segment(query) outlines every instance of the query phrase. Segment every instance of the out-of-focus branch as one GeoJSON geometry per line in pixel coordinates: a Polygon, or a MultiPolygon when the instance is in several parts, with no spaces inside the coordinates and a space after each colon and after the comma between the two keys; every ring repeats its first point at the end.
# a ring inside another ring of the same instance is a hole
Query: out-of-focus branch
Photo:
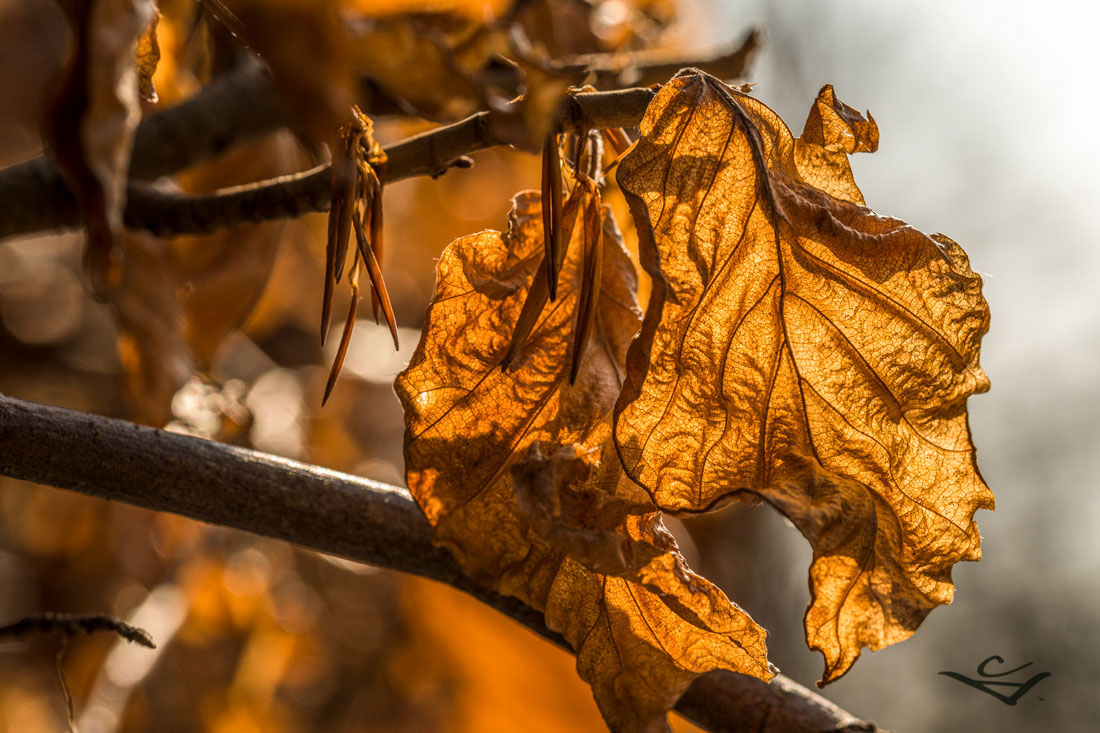
{"type": "Polygon", "coordinates": [[[620,59],[613,56],[581,57],[568,60],[570,64],[587,64],[595,77],[593,83],[598,89],[614,89],[661,84],[667,81],[681,69],[687,67],[697,68],[723,80],[743,78],[750,62],[759,47],[761,39],[760,31],[754,28],[750,30],[740,42],[732,45],[707,58],[672,57],[666,52],[640,52],[620,59]]]}
{"type": "MultiPolygon", "coordinates": [[[[128,187],[125,221],[127,228],[146,230],[160,236],[204,232],[245,222],[293,217],[328,210],[331,196],[329,166],[324,164],[306,172],[207,194],[188,195],[156,188],[151,184],[134,181],[128,187]]],[[[0,172],[0,199],[7,204],[0,211],[0,239],[25,233],[74,227],[81,223],[75,199],[52,169],[39,159],[0,172]]],[[[457,165],[468,165],[467,154],[509,143],[494,132],[493,115],[509,115],[516,102],[500,112],[478,112],[457,123],[436,128],[387,147],[386,180],[391,182],[422,175],[436,176],[457,165]]],[[[620,127],[637,125],[656,91],[646,88],[575,94],[562,109],[562,126],[573,130],[586,123],[593,127],[620,127]]]]}
{"type": "MultiPolygon", "coordinates": [[[[317,169],[294,176],[222,192],[188,196],[156,188],[146,182],[168,175],[224,151],[236,142],[282,127],[287,120],[268,73],[258,63],[247,63],[210,83],[192,98],[144,120],[136,131],[125,216],[127,226],[161,235],[204,232],[238,223],[288,217],[328,210],[329,198],[327,169],[317,169]]],[[[665,55],[591,56],[582,60],[591,68],[596,86],[613,91],[577,95],[565,109],[566,127],[578,127],[584,118],[593,126],[616,127],[637,125],[653,93],[649,88],[617,89],[628,84],[642,87],[665,81],[681,67],[696,66],[725,79],[741,76],[758,44],[758,33],[753,30],[738,44],[707,58],[669,58],[665,55]]],[[[0,170],[0,239],[36,232],[72,228],[81,224],[77,202],[46,156],[0,170]]],[[[472,152],[509,143],[491,134],[490,115],[509,112],[480,112],[464,120],[403,141],[387,150],[390,159],[388,181],[420,175],[438,175],[472,152]]],[[[371,114],[392,113],[397,107],[383,98],[371,114]]]]}
{"type": "MultiPolygon", "coordinates": [[[[465,577],[449,552],[432,544],[431,526],[404,489],[252,451],[97,416],[0,396],[0,474],[285,540],[321,552],[435,579],[467,592],[562,647],[563,638],[546,627],[541,613],[517,600],[480,587],[465,577]]],[[[736,673],[711,673],[696,680],[675,709],[711,731],[876,731],[874,724],[857,719],[815,693],[780,675],[769,684],[736,673]]]]}

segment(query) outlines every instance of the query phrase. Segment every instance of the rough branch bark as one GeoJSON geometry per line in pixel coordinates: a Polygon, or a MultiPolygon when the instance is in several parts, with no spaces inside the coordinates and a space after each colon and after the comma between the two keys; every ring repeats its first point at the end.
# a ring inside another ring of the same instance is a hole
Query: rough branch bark
{"type": "MultiPolygon", "coordinates": [[[[562,647],[563,639],[545,626],[541,613],[512,598],[481,588],[464,576],[448,551],[432,545],[430,525],[404,489],[257,452],[92,415],[23,401],[0,395],[0,474],[260,534],[360,562],[425,576],[465,591],[562,647]]],[[[709,730],[784,733],[796,731],[876,731],[874,724],[860,720],[781,674],[769,685],[740,674],[714,672],[699,678],[681,699],[675,710],[709,730]]]]}

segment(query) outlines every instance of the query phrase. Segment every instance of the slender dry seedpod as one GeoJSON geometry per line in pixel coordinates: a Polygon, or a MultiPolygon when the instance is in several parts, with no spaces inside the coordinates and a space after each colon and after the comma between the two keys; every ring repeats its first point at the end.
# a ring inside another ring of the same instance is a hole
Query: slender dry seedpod
{"type": "Polygon", "coordinates": [[[325,342],[331,321],[331,312],[334,289],[342,276],[354,210],[357,174],[354,159],[355,136],[350,124],[342,127],[340,131],[341,145],[334,151],[332,164],[331,203],[328,224],[328,235],[326,249],[326,265],[320,334],[322,346],[325,342]]]}
{"type": "MultiPolygon", "coordinates": [[[[508,348],[501,362],[502,369],[509,370],[513,367],[519,354],[538,320],[549,299],[549,269],[543,262],[537,269],[519,316],[508,348]]],[[[594,184],[582,179],[575,188],[564,205],[561,217],[561,241],[566,245],[560,248],[556,269],[560,270],[565,254],[565,249],[572,238],[572,234],[581,211],[581,207],[586,199],[595,195],[594,184]]]]}
{"type": "Polygon", "coordinates": [[[626,133],[622,128],[609,128],[602,130],[603,138],[614,152],[614,158],[604,166],[604,173],[608,173],[614,169],[618,164],[627,150],[631,147],[632,143],[626,133]]]}
{"type": "MultiPolygon", "coordinates": [[[[383,208],[382,204],[383,182],[381,173],[372,166],[370,166],[371,175],[369,179],[371,183],[370,199],[369,238],[380,272],[383,264],[383,208]]],[[[379,316],[380,300],[377,292],[372,283],[371,288],[371,298],[372,312],[375,323],[379,324],[379,316]]]]}
{"type": "Polygon", "coordinates": [[[619,156],[623,155],[630,147],[633,143],[630,140],[626,132],[621,128],[604,128],[602,133],[605,140],[615,152],[619,156]]]}
{"type": "Polygon", "coordinates": [[[550,134],[544,144],[542,162],[542,198],[543,208],[542,213],[545,251],[543,263],[547,270],[547,280],[549,287],[549,299],[554,302],[557,291],[557,281],[560,267],[562,243],[560,228],[562,219],[562,186],[560,154],[557,134],[550,134]]]}
{"type": "Polygon", "coordinates": [[[359,270],[360,256],[356,253],[348,278],[352,292],[347,316],[342,333],[336,356],[329,373],[322,399],[322,407],[326,403],[335,385],[341,370],[347,352],[354,326],[359,298],[359,270]]]}
{"type": "Polygon", "coordinates": [[[373,122],[354,105],[352,120],[340,128],[341,143],[333,154],[332,175],[332,202],[329,219],[324,296],[322,307],[321,342],[325,342],[330,324],[334,288],[341,278],[347,255],[349,237],[352,230],[356,233],[357,249],[353,259],[353,274],[348,276],[352,287],[352,300],[336,358],[330,372],[322,403],[326,401],[334,386],[342,366],[354,327],[359,295],[358,279],[360,262],[366,266],[370,281],[371,300],[376,324],[379,308],[384,313],[396,349],[399,345],[396,321],[381,273],[382,219],[382,170],[386,162],[385,152],[373,138],[373,122]]]}
{"type": "Polygon", "coordinates": [[[584,247],[579,300],[576,311],[576,322],[570,374],[570,385],[575,382],[585,350],[593,328],[596,314],[596,306],[600,290],[600,271],[602,263],[603,246],[600,198],[598,192],[587,200],[583,216],[583,243],[584,247]]]}
{"type": "Polygon", "coordinates": [[[356,220],[354,228],[357,240],[358,248],[366,266],[371,285],[379,300],[382,311],[388,326],[396,349],[400,349],[396,321],[386,286],[382,277],[381,270],[373,249],[364,229],[364,223],[362,218],[356,220]]]}
{"type": "Polygon", "coordinates": [[[574,135],[571,165],[575,173],[581,170],[581,159],[586,148],[590,129],[587,122],[585,122],[578,133],[574,135]]]}

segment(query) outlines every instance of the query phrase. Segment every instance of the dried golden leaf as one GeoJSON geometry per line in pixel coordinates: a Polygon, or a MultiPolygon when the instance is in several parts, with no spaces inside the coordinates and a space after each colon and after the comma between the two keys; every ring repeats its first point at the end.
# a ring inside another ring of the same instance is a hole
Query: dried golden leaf
{"type": "Polygon", "coordinates": [[[87,257],[94,289],[103,296],[121,280],[123,216],[126,183],[134,131],[140,118],[137,75],[135,69],[135,42],[152,20],[154,10],[149,0],[71,0],[61,3],[74,30],[75,47],[50,109],[45,134],[59,167],[80,201],[88,233],[87,257]]]}
{"type": "MultiPolygon", "coordinates": [[[[933,607],[952,600],[951,565],[981,557],[974,510],[993,507],[993,498],[977,471],[964,400],[989,385],[978,363],[979,342],[988,325],[988,309],[962,249],[945,237],[932,237],[821,190],[823,167],[799,167],[791,132],[769,108],[705,75],[686,73],[664,87],[647,110],[638,143],[619,165],[618,180],[631,202],[642,244],[643,262],[655,278],[645,324],[629,358],[627,385],[617,409],[616,436],[625,468],[665,510],[698,513],[735,498],[763,497],[788,516],[815,548],[810,580],[813,598],[804,620],[808,640],[826,659],[825,683],[843,675],[866,645],[874,649],[908,638],[933,607]]],[[[828,87],[818,99],[819,130],[813,123],[803,146],[840,145],[842,150],[872,147],[876,131],[834,100],[828,87]]]]}
{"type": "Polygon", "coordinates": [[[616,460],[606,461],[601,468],[597,451],[576,444],[559,448],[546,456],[542,442],[536,441],[530,445],[525,457],[510,465],[515,490],[518,515],[528,528],[549,544],[565,552],[572,558],[595,572],[606,574],[621,574],[638,570],[662,552],[650,542],[629,537],[622,532],[622,524],[630,513],[652,513],[652,506],[644,492],[636,492],[635,496],[615,491],[622,474],[621,467],[616,460]]]}
{"type": "Polygon", "coordinates": [[[876,152],[879,140],[879,132],[873,117],[864,118],[856,111],[836,98],[832,85],[825,85],[820,91],[806,121],[802,136],[794,142],[794,157],[799,176],[804,182],[833,196],[858,204],[864,204],[864,198],[854,180],[848,158],[849,154],[859,152],[876,152]]]}
{"type": "MultiPolygon", "coordinates": [[[[594,332],[574,385],[568,383],[573,321],[582,278],[583,258],[579,240],[569,244],[560,275],[558,299],[542,313],[512,370],[498,369],[543,253],[541,207],[537,193],[517,194],[506,233],[487,231],[454,241],[439,259],[437,285],[421,342],[395,387],[406,411],[406,465],[408,486],[435,528],[435,540],[451,549],[466,572],[481,582],[545,610],[548,626],[561,632],[578,652],[578,672],[590,683],[605,720],[616,730],[662,730],[665,713],[696,675],[720,667],[768,678],[763,630],[713,586],[689,572],[648,499],[627,480],[620,492],[621,470],[610,442],[610,415],[621,384],[627,345],[640,320],[635,302],[636,277],[617,230],[608,225],[594,332]],[[567,554],[571,548],[585,561],[625,573],[622,577],[601,574],[567,554]],[[584,466],[569,466],[570,456],[584,455],[584,466]],[[596,459],[602,459],[599,470],[588,476],[596,459]],[[578,488],[569,479],[590,479],[578,488]]],[[[580,240],[582,226],[574,226],[571,239],[580,240]]]]}
{"type": "MultiPolygon", "coordinates": [[[[562,292],[553,306],[545,309],[510,371],[497,368],[510,342],[510,334],[542,256],[541,207],[537,193],[525,192],[516,195],[507,233],[488,231],[456,240],[444,252],[437,266],[437,284],[423,336],[407,370],[400,375],[395,385],[406,409],[406,460],[409,486],[437,529],[437,539],[459,552],[474,534],[467,527],[495,524],[483,507],[468,504],[474,497],[503,494],[496,509],[514,515],[514,499],[507,465],[523,456],[535,440],[554,446],[581,444],[598,447],[603,439],[589,442],[589,435],[609,413],[618,392],[627,342],[637,327],[638,318],[633,292],[636,279],[624,249],[610,246],[604,265],[604,291],[596,321],[601,338],[592,339],[588,357],[574,387],[565,384],[580,271],[576,247],[571,246],[561,271],[562,292]]],[[[488,553],[482,558],[470,557],[464,565],[472,576],[490,583],[511,560],[488,553]]],[[[579,227],[573,228],[573,239],[580,240],[579,227]]]]}

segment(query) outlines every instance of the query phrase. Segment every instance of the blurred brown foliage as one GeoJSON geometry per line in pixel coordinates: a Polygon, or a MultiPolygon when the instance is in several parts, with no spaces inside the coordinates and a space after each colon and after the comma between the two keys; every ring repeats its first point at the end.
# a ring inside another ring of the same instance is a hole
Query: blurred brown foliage
{"type": "MultiPolygon", "coordinates": [[[[39,611],[108,612],[143,622],[157,640],[158,650],[133,649],[107,636],[73,640],[63,661],[80,730],[251,731],[376,731],[596,730],[603,726],[588,687],[574,674],[575,659],[471,599],[430,582],[342,562],[249,535],[0,478],[0,620],[39,611]]],[[[434,281],[434,261],[446,243],[465,233],[502,225],[512,192],[538,185],[538,161],[531,155],[498,148],[479,155],[474,169],[436,180],[412,179],[386,189],[387,282],[407,347],[395,355],[384,328],[361,322],[329,407],[320,410],[320,397],[335,338],[323,353],[315,336],[324,266],[325,217],[243,225],[211,234],[159,240],[137,232],[125,235],[124,286],[102,302],[93,297],[82,261],[83,237],[74,233],[0,242],[0,393],[125,418],[253,447],[402,484],[402,417],[391,383],[411,353],[434,281]]],[[[0,0],[0,168],[40,154],[46,104],[73,40],[64,16],[52,0],[0,0]]],[[[670,2],[607,3],[528,3],[522,19],[531,39],[551,57],[626,49],[651,42],[671,16],[670,2]]],[[[188,97],[245,53],[220,24],[191,0],[162,0],[156,32],[161,57],[152,79],[160,101],[142,103],[143,115],[167,108],[188,97]]],[[[53,667],[58,640],[42,638],[0,646],[0,731],[57,730],[65,727],[64,703],[53,667]]],[[[157,184],[187,192],[208,191],[307,168],[316,151],[285,130],[251,141],[157,184]]],[[[331,3],[356,20],[362,38],[424,6],[420,1],[331,3]]],[[[431,3],[458,14],[432,41],[448,59],[466,18],[481,22],[508,10],[509,2],[431,3]]],[[[309,33],[283,38],[291,20],[270,29],[253,27],[257,52],[276,33],[285,64],[316,63],[309,33]]],[[[426,128],[422,121],[379,117],[375,134],[387,143],[426,128]]],[[[353,54],[324,56],[338,81],[363,73],[353,54]]],[[[323,2],[226,3],[299,14],[323,2]]],[[[474,107],[457,98],[429,114],[445,120],[474,107]]],[[[336,313],[346,309],[347,293],[337,292],[336,313]]],[[[317,137],[321,125],[297,130],[317,137]]]]}

